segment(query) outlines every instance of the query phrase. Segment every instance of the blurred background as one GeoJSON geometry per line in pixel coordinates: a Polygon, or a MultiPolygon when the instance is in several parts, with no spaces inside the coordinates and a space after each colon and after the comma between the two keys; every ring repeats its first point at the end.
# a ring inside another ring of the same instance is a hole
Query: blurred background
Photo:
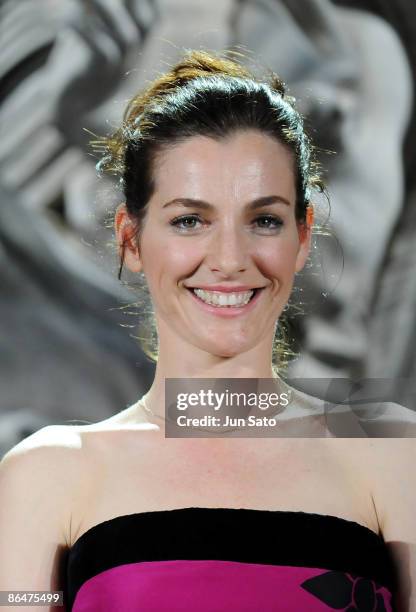
{"type": "Polygon", "coordinates": [[[348,377],[393,379],[395,401],[416,396],[412,387],[416,376],[416,253],[414,236],[416,231],[416,120],[414,98],[416,62],[416,5],[410,0],[213,0],[206,2],[195,0],[0,0],[0,456],[24,437],[48,423],[99,421],[132,404],[150,385],[155,367],[133,336],[137,319],[128,312],[138,296],[125,284],[117,280],[118,261],[111,243],[114,234],[108,226],[108,214],[122,198],[109,178],[98,178],[89,143],[92,133],[103,135],[118,125],[127,100],[168,65],[183,55],[183,48],[227,49],[241,46],[255,62],[277,71],[295,97],[320,154],[331,199],[331,225],[336,238],[316,236],[311,268],[299,279],[297,297],[305,315],[289,314],[289,327],[300,355],[288,369],[291,377],[348,377]]]}

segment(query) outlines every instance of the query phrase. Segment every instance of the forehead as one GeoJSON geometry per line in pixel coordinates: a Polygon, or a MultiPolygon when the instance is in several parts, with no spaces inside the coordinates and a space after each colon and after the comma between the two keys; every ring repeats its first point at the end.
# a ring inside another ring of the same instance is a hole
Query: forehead
{"type": "Polygon", "coordinates": [[[295,199],[294,163],[292,155],[285,146],[270,136],[252,130],[233,134],[218,140],[203,136],[194,136],[163,151],[158,155],[154,170],[156,193],[163,199],[169,197],[194,197],[215,201],[222,197],[240,197],[246,200],[264,195],[279,194],[291,200],[295,199]]]}

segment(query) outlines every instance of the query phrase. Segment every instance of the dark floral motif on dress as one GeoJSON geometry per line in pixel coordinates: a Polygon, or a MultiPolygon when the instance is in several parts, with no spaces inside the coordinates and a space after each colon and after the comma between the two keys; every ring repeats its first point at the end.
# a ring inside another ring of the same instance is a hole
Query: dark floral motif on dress
{"type": "Polygon", "coordinates": [[[309,579],[303,582],[300,586],[311,594],[319,599],[334,610],[344,610],[344,612],[387,612],[383,595],[379,591],[382,587],[373,580],[368,578],[364,578],[346,573],[334,571],[329,571],[317,576],[309,579]]]}

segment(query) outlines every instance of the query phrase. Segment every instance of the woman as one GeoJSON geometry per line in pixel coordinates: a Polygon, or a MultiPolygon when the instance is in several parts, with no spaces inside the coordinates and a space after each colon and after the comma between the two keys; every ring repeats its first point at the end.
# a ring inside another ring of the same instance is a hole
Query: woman
{"type": "MultiPolygon", "coordinates": [[[[226,436],[187,437],[166,437],[164,380],[185,379],[275,379],[278,389],[283,384],[272,361],[276,323],[288,301],[296,273],[306,264],[311,240],[313,189],[321,185],[311,160],[312,148],[303,130],[302,121],[277,76],[261,82],[235,62],[201,52],[192,52],[129,104],[122,128],[106,141],[102,168],[121,174],[126,201],[116,209],[115,227],[121,258],[133,274],[144,274],[154,306],[158,337],[158,357],[155,378],[149,392],[135,404],[101,423],[85,426],[55,426],[44,428],[12,449],[3,460],[1,472],[0,536],[1,548],[0,589],[65,589],[68,610],[263,610],[416,610],[416,597],[412,582],[416,577],[414,513],[416,509],[414,478],[408,471],[415,457],[413,440],[336,439],[325,428],[325,419],[307,421],[310,433],[279,435],[257,438],[241,437],[241,428],[232,428],[226,436]]],[[[307,397],[312,416],[323,417],[314,399],[295,392],[291,404],[277,416],[295,413],[307,397]]]]}

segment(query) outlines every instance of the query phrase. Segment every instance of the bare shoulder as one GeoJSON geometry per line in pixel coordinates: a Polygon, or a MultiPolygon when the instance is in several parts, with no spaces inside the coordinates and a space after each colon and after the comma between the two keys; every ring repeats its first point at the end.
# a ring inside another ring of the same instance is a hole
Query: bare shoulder
{"type": "Polygon", "coordinates": [[[47,426],[24,439],[6,453],[0,463],[0,590],[62,590],[65,554],[70,542],[74,515],[74,502],[79,496],[79,491],[85,488],[85,478],[82,468],[82,443],[78,429],[71,426],[47,426]]]}
{"type": "Polygon", "coordinates": [[[416,524],[413,517],[416,513],[416,473],[414,469],[416,462],[416,440],[412,438],[386,438],[382,439],[368,439],[369,462],[367,467],[371,480],[374,497],[379,513],[384,536],[394,529],[394,533],[397,537],[401,531],[404,536],[411,526],[413,540],[414,538],[416,542],[416,524]]]}
{"type": "Polygon", "coordinates": [[[395,566],[398,590],[395,610],[408,612],[416,610],[416,472],[414,468],[416,461],[416,440],[412,438],[370,440],[373,452],[371,462],[373,498],[379,517],[382,534],[390,553],[395,566]]]}
{"type": "Polygon", "coordinates": [[[74,492],[79,488],[83,473],[82,438],[79,428],[71,426],[51,425],[43,428],[24,439],[6,453],[0,463],[0,488],[2,500],[7,500],[7,508],[3,504],[3,511],[8,515],[27,510],[27,504],[30,499],[31,508],[36,508],[38,512],[47,512],[48,516],[54,516],[55,528],[59,530],[62,543],[67,539],[67,531],[70,521],[74,492]]]}
{"type": "Polygon", "coordinates": [[[76,455],[76,451],[82,447],[81,441],[80,428],[71,426],[59,425],[50,425],[40,429],[22,440],[3,455],[0,465],[3,471],[10,469],[22,469],[26,465],[34,468],[40,467],[47,461],[51,469],[58,462],[60,468],[65,466],[60,464],[60,460],[70,455],[76,455]],[[49,463],[53,459],[53,464],[49,463]]]}
{"type": "Polygon", "coordinates": [[[399,612],[416,612],[416,472],[414,468],[416,461],[416,440],[412,438],[340,438],[326,441],[340,456],[351,471],[352,481],[363,478],[375,512],[379,529],[389,551],[394,567],[397,590],[393,608],[399,612]]]}

